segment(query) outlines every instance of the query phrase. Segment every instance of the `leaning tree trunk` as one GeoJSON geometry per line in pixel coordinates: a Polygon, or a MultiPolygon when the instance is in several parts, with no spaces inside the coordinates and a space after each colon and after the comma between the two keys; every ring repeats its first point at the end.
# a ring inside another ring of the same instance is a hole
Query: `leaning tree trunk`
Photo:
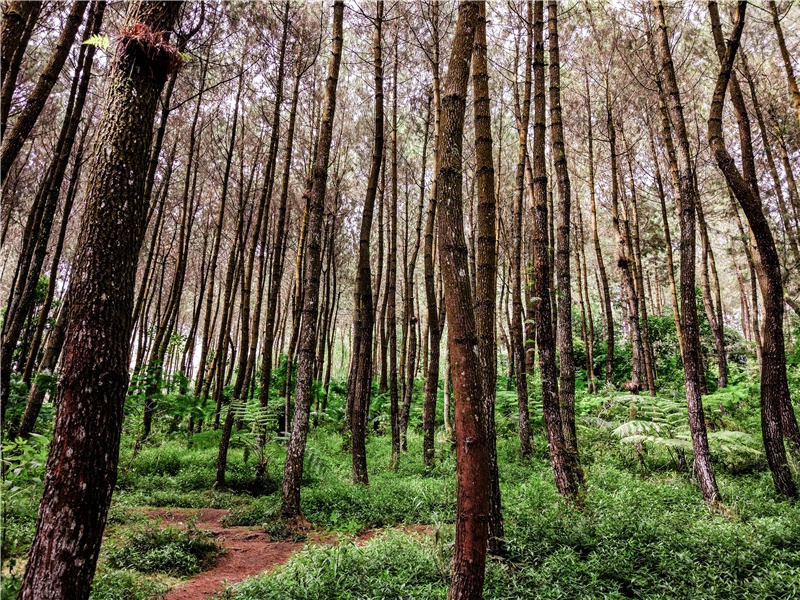
{"type": "Polygon", "coordinates": [[[88,0],[78,0],[71,7],[65,26],[47,63],[25,104],[10,130],[3,132],[3,139],[0,148],[0,182],[4,184],[14,162],[37,121],[68,57],[76,34],[83,19],[84,13],[88,4],[88,0]]]}
{"type": "Polygon", "coordinates": [[[321,235],[330,152],[332,139],[337,87],[342,52],[344,0],[336,0],[333,11],[332,48],[325,90],[324,112],[320,128],[313,170],[313,185],[309,201],[309,219],[305,274],[303,284],[304,289],[303,312],[300,340],[293,425],[287,451],[281,498],[281,513],[284,518],[300,518],[300,491],[311,404],[314,366],[319,287],[321,268],[321,235]]]}
{"type": "Polygon", "coordinates": [[[23,599],[73,598],[88,598],[116,476],[125,398],[136,265],[148,207],[143,204],[146,165],[152,138],[152,128],[160,92],[168,74],[181,64],[176,50],[166,38],[180,11],[181,2],[155,2],[147,5],[135,4],[130,7],[110,71],[103,117],[99,123],[88,187],[87,203],[70,291],[63,364],[60,380],[57,415],[37,525],[19,597],[23,599]],[[133,35],[142,28],[155,33],[157,43],[133,35]]]}
{"type": "Polygon", "coordinates": [[[787,48],[779,18],[777,6],[775,0],[770,0],[768,3],[777,37],[781,54],[786,72],[788,85],[797,114],[798,118],[798,122],[800,122],[800,93],[793,69],[791,56],[787,48]]]}
{"type": "Polygon", "coordinates": [[[714,39],[721,65],[716,83],[708,123],[708,139],[714,158],[746,216],[757,248],[754,257],[764,304],[764,318],[762,326],[761,405],[762,434],[767,458],[777,493],[788,498],[798,498],[798,491],[787,462],[781,415],[784,406],[791,406],[786,369],[785,343],[783,332],[783,290],[778,252],[768,222],[764,215],[758,189],[749,122],[742,92],[732,71],[745,20],[746,2],[739,3],[733,32],[725,49],[716,2],[709,2],[714,39]],[[722,116],[726,91],[730,83],[731,97],[742,143],[742,162],[744,174],[740,172],[725,145],[722,126],[722,116]]]}

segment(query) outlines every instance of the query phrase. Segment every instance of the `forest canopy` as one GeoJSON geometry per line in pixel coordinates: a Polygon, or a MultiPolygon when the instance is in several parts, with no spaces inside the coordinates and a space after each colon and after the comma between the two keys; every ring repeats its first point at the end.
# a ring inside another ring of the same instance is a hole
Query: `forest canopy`
{"type": "Polygon", "coordinates": [[[24,599],[277,598],[794,598],[800,566],[800,193],[800,9],[795,2],[626,2],[503,0],[324,1],[2,0],[0,110],[0,393],[2,425],[2,595],[24,599]]]}

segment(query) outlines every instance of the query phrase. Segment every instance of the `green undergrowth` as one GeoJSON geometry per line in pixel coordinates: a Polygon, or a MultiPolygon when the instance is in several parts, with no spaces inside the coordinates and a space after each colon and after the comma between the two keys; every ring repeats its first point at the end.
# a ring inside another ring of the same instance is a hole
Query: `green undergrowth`
{"type": "MultiPolygon", "coordinates": [[[[724,506],[716,511],[706,507],[692,478],[685,400],[679,388],[664,387],[656,398],[626,395],[606,388],[594,397],[578,392],[576,408],[580,453],[586,476],[585,510],[578,512],[561,500],[554,487],[539,402],[532,400],[533,453],[520,457],[516,397],[501,378],[497,401],[497,450],[506,534],[506,554],[487,564],[486,598],[800,598],[800,506],[779,501],[775,496],[760,437],[759,387],[743,380],[703,397],[713,457],[724,506]]],[[[384,423],[376,418],[367,441],[369,485],[353,485],[351,455],[342,445],[339,398],[309,435],[300,505],[306,519],[318,530],[356,534],[369,529],[386,529],[368,541],[307,548],[272,574],[251,579],[224,593],[237,600],[328,598],[446,598],[452,556],[455,513],[456,469],[453,445],[438,422],[435,462],[430,469],[423,468],[419,400],[412,409],[407,451],[391,469],[391,441],[384,423]],[[426,535],[393,529],[397,525],[425,525],[426,535]]],[[[130,419],[123,434],[119,473],[92,595],[93,600],[154,600],[177,582],[211,565],[218,550],[212,540],[194,529],[159,529],[142,507],[225,508],[224,525],[262,527],[274,539],[302,539],[277,519],[286,440],[275,436],[259,454],[247,429],[233,435],[225,488],[214,486],[219,433],[212,431],[192,436],[158,429],[137,455],[133,451],[138,420],[130,419]],[[266,466],[263,479],[255,480],[257,464],[266,466]]],[[[13,449],[18,467],[8,463],[3,498],[3,597],[12,597],[33,534],[48,440],[41,435],[13,449]]]]}
{"type": "MultiPolygon", "coordinates": [[[[793,598],[800,594],[800,507],[776,502],[772,494],[762,492],[770,486],[768,475],[721,479],[722,493],[732,501],[726,512],[709,510],[699,499],[695,487],[681,476],[642,477],[608,466],[595,465],[587,469],[588,488],[585,509],[580,513],[560,500],[549,477],[536,475],[517,485],[503,485],[506,526],[506,556],[488,561],[485,597],[494,599],[539,598],[793,598]]],[[[273,574],[251,579],[227,592],[235,600],[309,599],[446,598],[453,544],[453,527],[447,524],[425,537],[393,531],[360,545],[306,549],[273,574]]]]}

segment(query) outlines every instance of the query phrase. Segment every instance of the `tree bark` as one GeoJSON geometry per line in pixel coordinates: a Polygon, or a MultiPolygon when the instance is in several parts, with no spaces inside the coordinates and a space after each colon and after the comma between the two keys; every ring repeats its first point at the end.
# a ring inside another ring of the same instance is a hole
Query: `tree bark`
{"type": "Polygon", "coordinates": [[[575,370],[572,335],[572,304],[570,266],[571,191],[565,149],[561,107],[561,84],[558,33],[558,2],[550,0],[548,4],[548,20],[550,75],[549,86],[551,147],[558,189],[557,248],[555,262],[558,296],[557,342],[559,355],[559,403],[565,447],[567,452],[571,454],[579,482],[583,484],[583,474],[579,461],[575,416],[575,370]]]}
{"type": "Polygon", "coordinates": [[[754,163],[749,121],[742,94],[732,70],[745,20],[746,2],[739,2],[733,32],[725,48],[716,2],[709,2],[713,33],[721,66],[716,82],[708,124],[708,139],[714,158],[746,216],[758,251],[754,257],[764,304],[764,319],[762,327],[761,406],[762,434],[767,458],[777,493],[788,498],[798,498],[798,492],[786,459],[781,412],[791,407],[786,370],[785,343],[783,333],[783,291],[778,254],[772,234],[764,214],[759,194],[754,163]],[[739,171],[725,145],[722,127],[722,115],[727,87],[731,87],[731,97],[740,133],[743,173],[739,171]]]}
{"type": "MultiPolygon", "coordinates": [[[[144,178],[158,99],[176,50],[170,46],[148,59],[140,42],[123,39],[112,61],[103,117],[99,123],[75,272],[69,293],[65,351],[58,396],[58,409],[36,530],[19,595],[20,599],[88,598],[116,476],[126,386],[136,262],[144,231],[144,178]]],[[[129,6],[126,32],[136,23],[166,37],[180,12],[181,2],[153,2],[144,11],[141,3],[129,6]]]]}
{"type": "Polygon", "coordinates": [[[313,169],[313,185],[309,201],[308,248],[306,252],[306,266],[303,284],[305,291],[303,305],[302,334],[300,340],[293,426],[287,450],[281,498],[281,515],[288,519],[300,518],[300,492],[311,402],[314,365],[319,286],[321,267],[320,241],[327,183],[327,173],[332,139],[337,87],[342,50],[344,1],[336,0],[333,9],[332,46],[325,91],[324,111],[320,127],[313,169]]]}
{"type": "Polygon", "coordinates": [[[683,367],[690,429],[694,453],[694,461],[699,484],[705,501],[710,504],[715,504],[721,500],[712,466],[701,397],[700,380],[702,374],[699,368],[699,332],[697,314],[695,284],[695,208],[697,191],[694,185],[690,147],[669,42],[669,38],[661,0],[652,0],[658,31],[657,43],[660,50],[661,65],[671,118],[678,144],[678,181],[681,240],[680,272],[681,282],[681,326],[683,337],[683,367]]]}
{"type": "Polygon", "coordinates": [[[478,340],[469,275],[468,252],[465,240],[462,198],[462,152],[467,88],[479,9],[478,2],[462,1],[459,5],[456,29],[442,99],[441,134],[437,150],[440,162],[437,182],[441,207],[438,233],[441,266],[448,320],[448,342],[451,359],[456,410],[457,508],[455,549],[452,578],[448,597],[452,600],[478,599],[482,597],[488,531],[489,489],[480,364],[477,352],[478,340]]]}

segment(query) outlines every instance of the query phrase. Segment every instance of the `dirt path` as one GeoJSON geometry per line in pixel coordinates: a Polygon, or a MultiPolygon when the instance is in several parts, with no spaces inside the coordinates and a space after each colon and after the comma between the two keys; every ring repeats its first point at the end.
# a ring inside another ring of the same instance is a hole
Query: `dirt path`
{"type": "MultiPolygon", "coordinates": [[[[194,517],[197,528],[211,532],[224,549],[213,567],[176,586],[165,596],[165,600],[191,600],[207,598],[229,586],[268,571],[287,562],[291,556],[308,544],[328,544],[337,541],[336,535],[310,532],[305,541],[271,541],[270,536],[258,527],[224,527],[220,521],[229,511],[220,509],[144,509],[143,513],[165,525],[182,526],[194,517]]],[[[355,538],[356,543],[367,541],[376,535],[377,530],[368,530],[355,538]]],[[[427,533],[428,527],[419,526],[406,529],[423,535],[427,533]]]]}

